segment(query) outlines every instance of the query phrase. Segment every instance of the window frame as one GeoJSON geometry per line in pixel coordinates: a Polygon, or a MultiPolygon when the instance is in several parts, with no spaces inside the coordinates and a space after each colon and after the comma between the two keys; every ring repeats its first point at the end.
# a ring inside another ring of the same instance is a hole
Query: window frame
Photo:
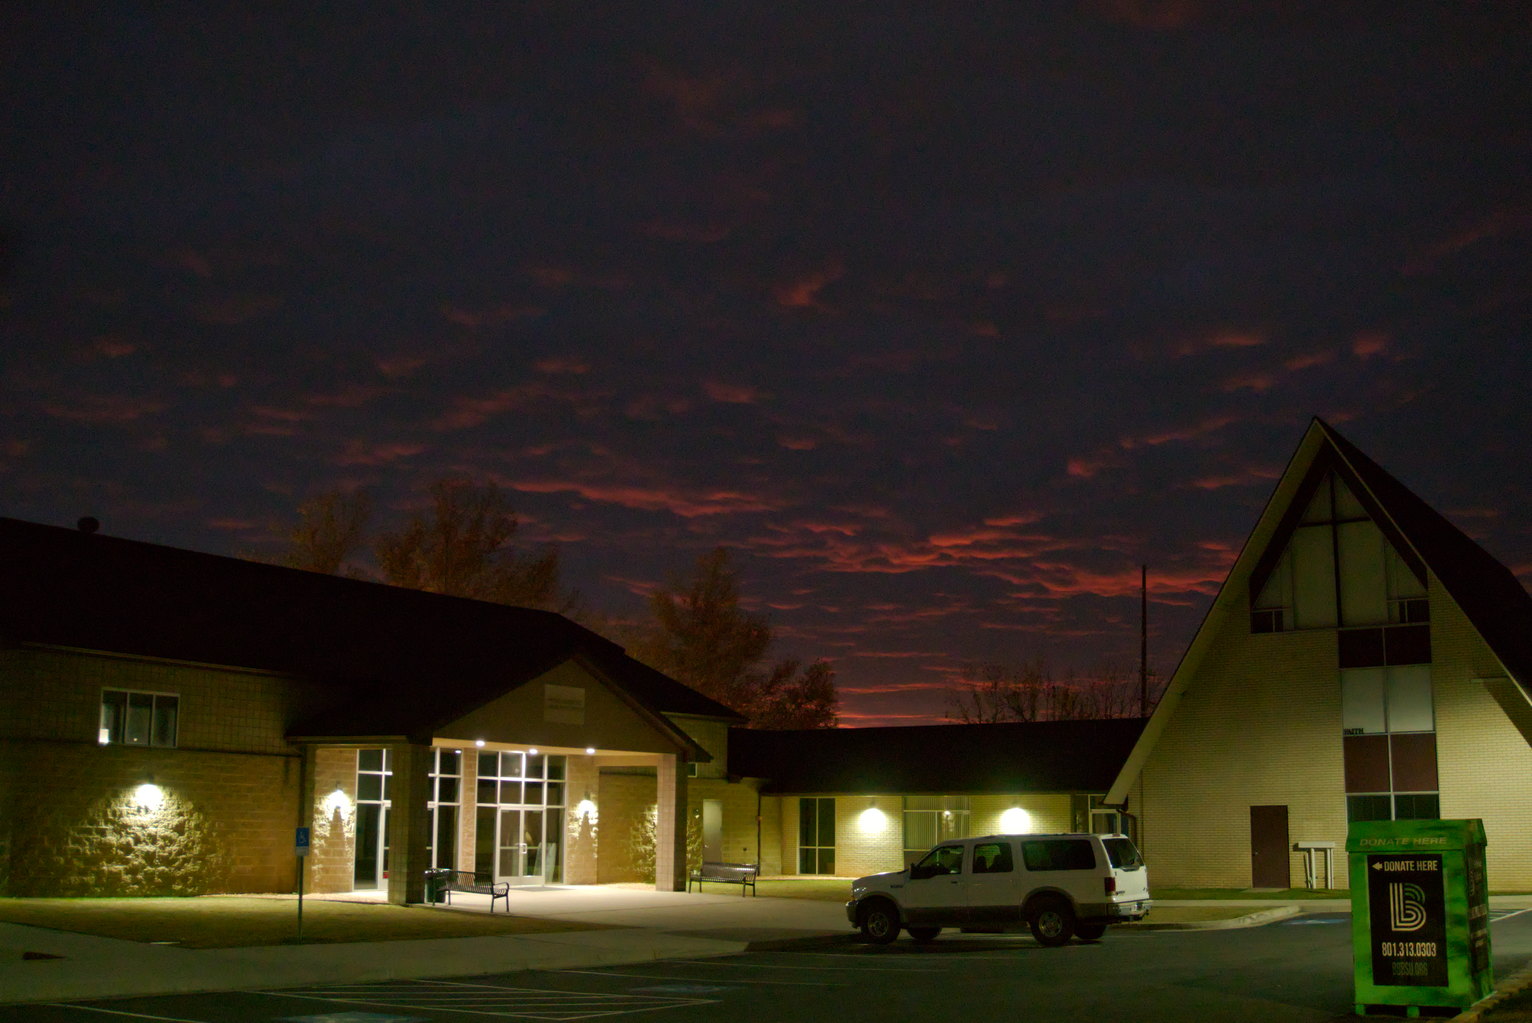
{"type": "Polygon", "coordinates": [[[172,749],[179,747],[181,694],[162,691],[101,687],[98,705],[97,741],[100,746],[114,745],[127,747],[172,749]],[[131,713],[134,708],[134,697],[147,698],[148,702],[146,723],[144,729],[144,741],[134,741],[130,738],[134,733],[131,723],[131,713]],[[169,739],[164,741],[161,715],[162,707],[169,709],[169,739]],[[113,723],[107,724],[108,706],[115,706],[113,723]],[[121,696],[121,701],[111,701],[111,696],[121,696]]]}

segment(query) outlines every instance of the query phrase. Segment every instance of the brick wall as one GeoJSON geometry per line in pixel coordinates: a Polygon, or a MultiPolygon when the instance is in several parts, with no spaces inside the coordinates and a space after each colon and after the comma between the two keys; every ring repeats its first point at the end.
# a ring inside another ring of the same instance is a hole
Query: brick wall
{"type": "Polygon", "coordinates": [[[6,744],[11,792],[9,895],[152,895],[292,891],[297,880],[292,835],[298,818],[299,770],[297,758],[142,749],[10,740],[6,744]],[[162,803],[154,809],[141,808],[139,790],[152,777],[162,803]]]}
{"type": "Polygon", "coordinates": [[[8,804],[0,829],[5,850],[0,892],[16,895],[111,895],[291,891],[297,882],[292,832],[299,819],[299,758],[282,736],[292,683],[266,674],[25,647],[0,650],[0,763],[8,804]],[[102,688],[165,692],[180,696],[178,747],[167,749],[100,745],[96,742],[102,688]],[[140,808],[139,786],[152,781],[162,793],[157,809],[140,808]]]}
{"type": "MultiPolygon", "coordinates": [[[[1341,733],[1339,670],[1334,629],[1252,635],[1243,613],[1209,618],[1209,626],[1218,629],[1213,646],[1147,762],[1131,807],[1141,821],[1144,852],[1157,884],[1244,887],[1251,883],[1249,809],[1253,805],[1286,805],[1289,809],[1289,841],[1335,841],[1335,886],[1347,887],[1344,845],[1347,830],[1341,733]]],[[[1483,818],[1490,839],[1489,864],[1491,888],[1520,888],[1532,883],[1532,810],[1511,780],[1532,772],[1532,749],[1480,679],[1504,674],[1476,631],[1434,578],[1430,580],[1435,713],[1442,816],[1483,818]]],[[[1292,884],[1303,885],[1303,854],[1289,851],[1292,884]]],[[[1243,596],[1235,596],[1236,611],[1243,609],[1243,596]]]]}
{"type": "Polygon", "coordinates": [[[642,841],[638,836],[646,833],[645,817],[656,804],[657,781],[653,775],[606,772],[600,774],[597,804],[600,847],[598,862],[598,883],[631,882],[652,880],[652,849],[645,855],[642,841]]]}
{"type": "Polygon", "coordinates": [[[355,748],[315,747],[311,755],[312,788],[311,851],[308,857],[306,889],[318,893],[346,892],[353,890],[355,869],[356,779],[357,753],[355,748]]]}
{"type": "MultiPolygon", "coordinates": [[[[1504,671],[1461,610],[1445,594],[1432,577],[1433,684],[1436,706],[1441,813],[1444,818],[1482,818],[1486,829],[1488,878],[1492,890],[1525,889],[1532,885],[1532,808],[1519,781],[1532,776],[1532,748],[1481,680],[1504,677],[1504,671]]],[[[1506,685],[1509,699],[1526,700],[1514,683],[1506,685]]]]}

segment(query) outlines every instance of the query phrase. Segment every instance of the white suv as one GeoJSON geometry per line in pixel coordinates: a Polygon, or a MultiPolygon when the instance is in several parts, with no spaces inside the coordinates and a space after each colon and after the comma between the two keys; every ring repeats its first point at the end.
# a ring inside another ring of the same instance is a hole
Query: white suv
{"type": "Polygon", "coordinates": [[[1073,935],[1085,940],[1098,940],[1110,923],[1143,919],[1150,907],[1146,866],[1132,841],[1125,835],[1072,834],[995,835],[942,842],[906,870],[876,874],[855,880],[846,910],[850,921],[868,940],[879,944],[894,941],[902,927],[917,941],[930,941],[945,927],[989,933],[1028,925],[1037,941],[1046,946],[1065,945],[1073,935]]]}

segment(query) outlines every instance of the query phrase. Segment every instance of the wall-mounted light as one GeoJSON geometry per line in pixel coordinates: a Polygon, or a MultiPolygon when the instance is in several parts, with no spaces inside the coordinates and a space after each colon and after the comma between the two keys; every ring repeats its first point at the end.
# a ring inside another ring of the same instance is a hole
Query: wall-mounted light
{"type": "Polygon", "coordinates": [[[597,814],[597,807],[588,791],[584,798],[578,802],[575,808],[575,816],[582,819],[594,818],[597,814]]]}
{"type": "Polygon", "coordinates": [[[1017,806],[1013,806],[1002,813],[999,822],[1002,833],[1009,834],[1025,834],[1032,830],[1032,818],[1028,811],[1017,806]]]}
{"type": "Polygon", "coordinates": [[[475,739],[475,746],[478,748],[483,748],[485,745],[485,740],[481,739],[475,739]]]}
{"type": "Polygon", "coordinates": [[[538,756],[539,752],[538,748],[534,747],[529,747],[528,754],[532,756],[538,756]]]}
{"type": "Polygon", "coordinates": [[[595,747],[591,747],[587,746],[585,750],[586,755],[595,755],[596,751],[595,747]]]}
{"type": "Polygon", "coordinates": [[[133,792],[133,804],[138,810],[148,813],[158,812],[164,805],[165,795],[162,789],[151,780],[138,786],[133,792]]]}
{"type": "Polygon", "coordinates": [[[858,817],[858,827],[863,833],[870,834],[881,832],[887,827],[889,822],[886,814],[877,806],[875,797],[868,796],[867,806],[858,817]]]}

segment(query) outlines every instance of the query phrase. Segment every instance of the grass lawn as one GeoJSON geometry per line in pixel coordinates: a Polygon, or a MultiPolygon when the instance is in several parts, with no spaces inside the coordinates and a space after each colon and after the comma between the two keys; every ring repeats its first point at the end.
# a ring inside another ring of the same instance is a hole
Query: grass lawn
{"type": "MultiPolygon", "coordinates": [[[[188,948],[248,947],[293,942],[296,932],[297,901],[233,896],[172,898],[0,898],[0,921],[143,942],[173,942],[188,948]]],[[[303,942],[345,942],[468,937],[598,929],[603,925],[554,921],[450,909],[316,900],[304,900],[303,942]]]]}
{"type": "Polygon", "coordinates": [[[1160,887],[1151,884],[1151,896],[1157,900],[1249,900],[1298,901],[1326,899],[1348,899],[1350,894],[1348,890],[1324,889],[1253,889],[1160,887]]]}

